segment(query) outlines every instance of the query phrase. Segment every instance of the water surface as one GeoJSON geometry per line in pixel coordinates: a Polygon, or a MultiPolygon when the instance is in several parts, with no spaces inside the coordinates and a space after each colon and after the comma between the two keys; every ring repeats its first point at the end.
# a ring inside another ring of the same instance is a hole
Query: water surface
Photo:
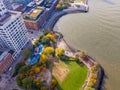
{"type": "Polygon", "coordinates": [[[97,59],[97,60],[103,67],[107,76],[106,80],[105,78],[104,90],[120,90],[119,88],[120,86],[120,51],[120,0],[90,0],[89,3],[90,9],[89,13],[84,13],[70,14],[62,17],[57,23],[55,27],[57,27],[60,32],[62,32],[65,37],[65,38],[70,45],[76,48],[81,49],[86,51],[92,56],[97,59]]]}

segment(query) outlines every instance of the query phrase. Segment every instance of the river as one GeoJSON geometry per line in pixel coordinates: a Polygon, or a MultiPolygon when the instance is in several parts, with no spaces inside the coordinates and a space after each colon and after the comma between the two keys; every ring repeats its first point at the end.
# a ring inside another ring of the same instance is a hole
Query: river
{"type": "Polygon", "coordinates": [[[120,0],[90,0],[89,3],[89,5],[90,9],[88,13],[83,13],[71,14],[63,16],[57,23],[54,28],[57,28],[64,36],[67,42],[73,47],[87,51],[88,54],[95,58],[101,64],[105,71],[106,77],[104,83],[104,87],[103,85],[104,90],[120,90],[119,88],[120,86],[120,0]]]}

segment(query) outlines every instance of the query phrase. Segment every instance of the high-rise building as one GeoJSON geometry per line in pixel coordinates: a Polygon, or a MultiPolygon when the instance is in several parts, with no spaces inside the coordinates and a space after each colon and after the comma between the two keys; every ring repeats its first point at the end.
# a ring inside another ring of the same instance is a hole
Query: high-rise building
{"type": "Polygon", "coordinates": [[[0,40],[5,44],[5,48],[6,46],[7,48],[12,50],[16,53],[13,54],[14,58],[20,53],[22,49],[26,46],[27,42],[29,42],[29,40],[27,36],[26,37],[27,31],[27,30],[24,23],[22,16],[20,12],[12,11],[7,11],[4,6],[2,2],[0,0],[0,6],[1,4],[0,9],[0,40]]]}
{"type": "Polygon", "coordinates": [[[0,16],[2,16],[5,12],[6,14],[7,10],[3,4],[4,3],[0,0],[0,16]]]}
{"type": "Polygon", "coordinates": [[[0,0],[4,3],[5,7],[9,10],[12,10],[13,9],[11,4],[10,0],[0,0]]]}

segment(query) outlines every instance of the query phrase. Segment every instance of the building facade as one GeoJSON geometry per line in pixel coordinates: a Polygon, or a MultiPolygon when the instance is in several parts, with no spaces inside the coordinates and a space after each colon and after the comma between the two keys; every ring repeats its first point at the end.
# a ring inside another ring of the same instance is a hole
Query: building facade
{"type": "Polygon", "coordinates": [[[0,0],[0,16],[2,16],[5,12],[6,14],[7,10],[4,5],[2,1],[0,0]]]}
{"type": "Polygon", "coordinates": [[[1,14],[0,19],[0,39],[5,45],[8,49],[15,51],[14,56],[13,54],[14,58],[17,57],[17,56],[26,45],[29,41],[29,40],[26,34],[27,34],[27,30],[23,20],[22,16],[20,12],[11,11],[7,12],[9,11],[5,12],[4,10],[2,11],[0,11],[0,16],[1,14]]]}
{"type": "Polygon", "coordinates": [[[38,30],[43,27],[45,22],[47,22],[47,20],[50,16],[53,11],[53,9],[54,11],[57,4],[58,4],[59,0],[48,0],[50,1],[46,0],[47,1],[43,0],[36,0],[36,5],[35,2],[31,2],[28,6],[29,6],[28,10],[25,11],[23,15],[25,24],[27,28],[27,29],[32,30],[38,30]],[[40,9],[40,13],[39,11],[40,9]],[[36,7],[33,7],[34,6],[36,7]]]}
{"type": "Polygon", "coordinates": [[[10,0],[2,0],[5,6],[8,10],[12,10],[13,9],[11,4],[10,0]]]}
{"type": "Polygon", "coordinates": [[[0,52],[0,74],[2,74],[9,69],[14,60],[12,56],[13,52],[9,51],[3,51],[5,52],[1,51],[0,52]]]}

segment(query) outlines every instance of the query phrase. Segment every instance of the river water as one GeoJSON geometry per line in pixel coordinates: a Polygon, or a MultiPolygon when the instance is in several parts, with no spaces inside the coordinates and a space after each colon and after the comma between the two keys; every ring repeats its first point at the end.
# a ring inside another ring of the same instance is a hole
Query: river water
{"type": "Polygon", "coordinates": [[[64,16],[59,20],[55,26],[55,29],[57,26],[58,30],[58,31],[62,32],[65,38],[70,45],[76,48],[84,50],[88,52],[88,54],[95,58],[101,64],[104,69],[106,74],[106,78],[104,84],[104,90],[120,90],[120,48],[120,0],[90,0],[89,3],[90,9],[88,13],[83,13],[71,14],[64,16]]]}

